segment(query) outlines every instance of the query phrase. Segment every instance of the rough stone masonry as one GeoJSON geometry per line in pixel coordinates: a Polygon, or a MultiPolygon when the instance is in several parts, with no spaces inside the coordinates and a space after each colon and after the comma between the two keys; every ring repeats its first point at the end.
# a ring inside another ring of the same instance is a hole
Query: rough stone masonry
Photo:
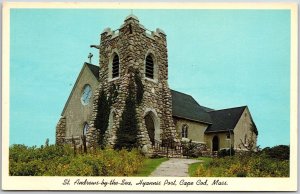
{"type": "MultiPolygon", "coordinates": [[[[125,20],[123,25],[117,30],[113,31],[107,27],[102,33],[100,39],[101,39],[99,47],[100,57],[99,62],[100,66],[99,77],[99,86],[94,95],[93,99],[93,112],[87,135],[87,142],[89,147],[93,147],[97,144],[99,136],[98,129],[95,128],[95,122],[98,109],[97,108],[99,96],[102,90],[108,95],[111,87],[115,85],[118,91],[118,95],[110,109],[114,117],[110,116],[110,124],[108,129],[105,134],[105,139],[110,147],[116,143],[116,131],[118,130],[124,109],[126,98],[128,95],[129,80],[133,77],[131,69],[138,70],[144,89],[144,93],[141,103],[136,107],[138,132],[138,146],[151,153],[151,148],[153,143],[150,140],[144,117],[150,113],[155,126],[155,141],[161,141],[168,138],[175,142],[179,142],[173,121],[172,114],[172,101],[171,92],[168,86],[168,60],[166,35],[162,30],[150,31],[140,24],[138,18],[133,15],[129,15],[125,20]],[[153,79],[145,78],[145,62],[148,55],[152,56],[154,63],[154,75],[153,79]],[[118,78],[112,78],[111,74],[112,62],[113,58],[117,53],[120,66],[118,78]]],[[[57,138],[56,142],[59,144],[64,142],[65,126],[65,119],[62,117],[57,126],[57,138]]]]}

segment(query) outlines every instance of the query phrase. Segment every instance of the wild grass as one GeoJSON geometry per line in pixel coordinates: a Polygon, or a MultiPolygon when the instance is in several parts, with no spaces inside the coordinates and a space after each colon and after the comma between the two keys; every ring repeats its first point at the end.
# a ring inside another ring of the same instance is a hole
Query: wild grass
{"type": "Polygon", "coordinates": [[[9,174],[12,176],[132,176],[136,174],[144,164],[145,157],[141,155],[139,151],[134,149],[130,151],[124,150],[102,149],[90,151],[87,153],[78,153],[74,155],[74,152],[72,148],[68,146],[58,146],[52,145],[39,148],[35,147],[28,147],[24,145],[14,145],[10,147],[9,154],[9,174]]]}
{"type": "Polygon", "coordinates": [[[248,153],[237,155],[230,157],[229,156],[221,158],[199,158],[204,162],[194,163],[189,166],[189,175],[199,177],[289,177],[289,160],[280,160],[271,158],[264,154],[248,153]]]}

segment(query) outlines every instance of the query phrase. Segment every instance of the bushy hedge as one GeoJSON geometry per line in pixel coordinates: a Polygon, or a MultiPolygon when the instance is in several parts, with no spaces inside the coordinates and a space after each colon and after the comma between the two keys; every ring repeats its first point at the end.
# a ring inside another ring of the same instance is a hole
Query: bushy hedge
{"type": "Polygon", "coordinates": [[[35,147],[28,147],[24,145],[14,145],[10,147],[9,154],[9,174],[12,176],[129,176],[134,175],[143,164],[144,158],[137,150],[133,150],[129,151],[123,150],[118,151],[110,149],[97,150],[91,151],[87,154],[78,154],[74,156],[72,148],[68,146],[63,147],[52,145],[39,148],[35,147]]]}
{"type": "Polygon", "coordinates": [[[277,145],[279,146],[275,146],[271,148],[269,147],[264,148],[261,152],[267,155],[268,157],[281,160],[289,160],[290,154],[290,147],[286,145],[277,145]]]}
{"type": "Polygon", "coordinates": [[[227,149],[222,149],[218,151],[218,155],[216,156],[220,157],[231,156],[235,155],[235,151],[232,146],[230,150],[229,148],[227,149]]]}
{"type": "Polygon", "coordinates": [[[195,176],[204,177],[289,177],[289,160],[277,160],[270,157],[262,153],[249,153],[237,154],[231,157],[227,156],[222,158],[215,158],[204,164],[199,164],[198,168],[196,169],[195,176]]]}

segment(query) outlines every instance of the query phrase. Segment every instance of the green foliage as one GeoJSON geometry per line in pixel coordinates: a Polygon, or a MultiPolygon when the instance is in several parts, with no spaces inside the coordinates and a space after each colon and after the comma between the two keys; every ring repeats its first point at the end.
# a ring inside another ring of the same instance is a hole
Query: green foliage
{"type": "Polygon", "coordinates": [[[135,149],[129,152],[126,150],[120,150],[118,151],[110,149],[96,150],[83,155],[78,154],[74,156],[72,148],[68,146],[60,146],[50,145],[44,148],[28,147],[24,145],[14,145],[10,147],[9,156],[9,174],[12,176],[131,176],[137,173],[137,172],[142,166],[145,158],[135,149]]]}
{"type": "Polygon", "coordinates": [[[134,76],[136,87],[136,98],[138,106],[140,104],[141,104],[143,98],[144,90],[144,86],[141,80],[141,78],[139,74],[139,72],[137,69],[135,72],[135,78],[134,76]]]}
{"type": "Polygon", "coordinates": [[[235,155],[235,151],[232,146],[230,151],[230,149],[222,149],[218,151],[218,157],[232,156],[235,155]]]}
{"type": "Polygon", "coordinates": [[[186,156],[190,158],[195,158],[201,156],[201,151],[200,153],[198,148],[197,150],[197,144],[193,142],[192,141],[191,139],[188,143],[187,141],[182,141],[181,143],[183,150],[183,156],[186,156]]]}
{"type": "Polygon", "coordinates": [[[279,146],[275,146],[271,148],[267,147],[262,150],[262,153],[266,154],[268,157],[280,160],[289,160],[290,154],[290,147],[286,145],[277,145],[279,146]]]}
{"type": "Polygon", "coordinates": [[[120,123],[120,126],[116,133],[117,139],[115,145],[115,149],[122,149],[124,148],[130,150],[136,147],[137,147],[137,132],[138,130],[136,112],[136,103],[134,95],[134,85],[131,79],[129,83],[129,88],[128,95],[125,102],[125,106],[120,123]]]}
{"type": "Polygon", "coordinates": [[[197,167],[193,166],[193,169],[189,170],[191,176],[206,177],[289,177],[289,160],[279,160],[273,159],[262,153],[246,152],[248,153],[236,154],[235,156],[229,157],[228,156],[220,158],[216,158],[209,160],[204,161],[204,163],[197,164],[197,167]]]}
{"type": "Polygon", "coordinates": [[[107,96],[103,90],[102,90],[99,96],[97,107],[97,113],[95,123],[95,128],[99,130],[99,144],[102,148],[105,147],[104,136],[106,131],[108,127],[109,115],[110,114],[111,100],[108,99],[107,96]]]}

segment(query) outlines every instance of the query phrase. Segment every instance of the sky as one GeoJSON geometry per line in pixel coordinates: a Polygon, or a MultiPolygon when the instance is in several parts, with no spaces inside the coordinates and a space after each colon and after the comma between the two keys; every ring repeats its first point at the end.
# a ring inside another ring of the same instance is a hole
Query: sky
{"type": "MultiPolygon", "coordinates": [[[[133,10],[134,15],[138,17],[141,24],[150,30],[161,28],[167,35],[169,74],[169,87],[175,90],[192,95],[200,105],[216,109],[222,109],[247,105],[258,129],[258,146],[264,147],[290,143],[290,10],[194,10],[133,10]]],[[[100,34],[106,28],[118,29],[123,23],[125,18],[130,14],[132,10],[74,9],[11,9],[10,18],[10,112],[9,144],[43,145],[48,137],[51,143],[55,143],[55,128],[65,104],[84,62],[88,62],[88,54],[93,52],[92,64],[98,64],[99,51],[89,46],[100,43],[100,34]]]]}

